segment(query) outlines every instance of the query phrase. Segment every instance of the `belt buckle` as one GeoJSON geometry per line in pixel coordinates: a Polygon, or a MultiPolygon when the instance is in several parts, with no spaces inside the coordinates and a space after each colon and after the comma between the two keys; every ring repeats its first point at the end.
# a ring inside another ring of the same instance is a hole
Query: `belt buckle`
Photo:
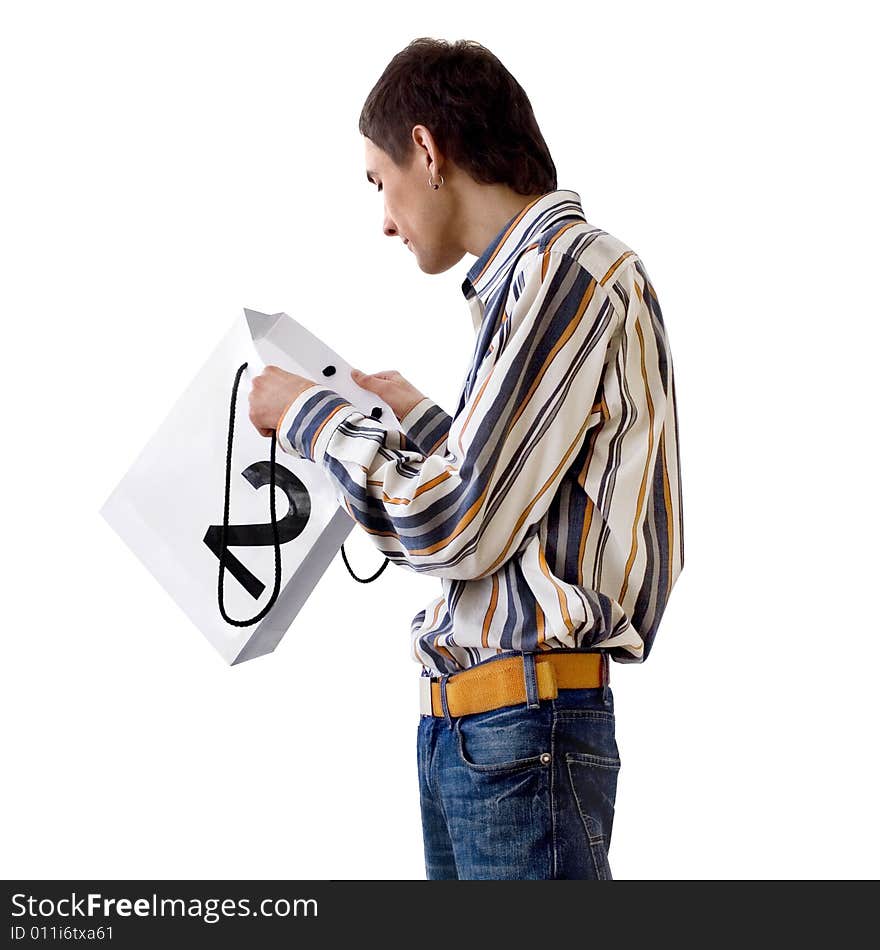
{"type": "Polygon", "coordinates": [[[432,676],[423,674],[420,677],[419,691],[420,693],[420,711],[422,715],[433,715],[432,696],[432,688],[431,690],[432,676]]]}

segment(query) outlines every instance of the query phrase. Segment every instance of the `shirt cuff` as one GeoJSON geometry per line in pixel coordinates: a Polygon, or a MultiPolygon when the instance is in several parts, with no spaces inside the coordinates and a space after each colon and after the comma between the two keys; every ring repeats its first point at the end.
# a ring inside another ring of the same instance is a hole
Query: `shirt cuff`
{"type": "Polygon", "coordinates": [[[322,464],[327,446],[335,431],[351,411],[358,411],[351,403],[335,391],[316,383],[304,391],[287,405],[281,414],[276,429],[276,437],[283,451],[322,464]]]}
{"type": "Polygon", "coordinates": [[[404,432],[408,432],[421,419],[434,403],[429,397],[423,397],[399,422],[400,427],[404,432]]]}
{"type": "Polygon", "coordinates": [[[446,440],[452,420],[449,415],[429,397],[424,397],[400,420],[399,427],[409,441],[416,446],[421,454],[430,455],[446,440]]]}

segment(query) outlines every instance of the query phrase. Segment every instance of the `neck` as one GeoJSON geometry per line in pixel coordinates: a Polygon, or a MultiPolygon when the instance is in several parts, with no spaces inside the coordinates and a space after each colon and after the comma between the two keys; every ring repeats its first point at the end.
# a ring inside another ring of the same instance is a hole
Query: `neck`
{"type": "Polygon", "coordinates": [[[501,184],[486,185],[474,183],[461,197],[460,206],[462,210],[461,233],[462,248],[466,253],[479,257],[508,221],[541,195],[521,195],[512,190],[509,186],[501,184]]]}

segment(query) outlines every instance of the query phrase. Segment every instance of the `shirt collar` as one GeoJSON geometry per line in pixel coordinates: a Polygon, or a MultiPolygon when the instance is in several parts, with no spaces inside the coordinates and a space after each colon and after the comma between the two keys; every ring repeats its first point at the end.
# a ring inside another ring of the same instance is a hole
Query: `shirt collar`
{"type": "Polygon", "coordinates": [[[524,246],[561,219],[579,217],[585,220],[579,194],[571,190],[558,189],[544,194],[533,200],[509,220],[496,235],[470,268],[461,286],[463,294],[472,306],[475,328],[479,328],[479,311],[484,307],[491,292],[503,277],[516,255],[524,246]]]}

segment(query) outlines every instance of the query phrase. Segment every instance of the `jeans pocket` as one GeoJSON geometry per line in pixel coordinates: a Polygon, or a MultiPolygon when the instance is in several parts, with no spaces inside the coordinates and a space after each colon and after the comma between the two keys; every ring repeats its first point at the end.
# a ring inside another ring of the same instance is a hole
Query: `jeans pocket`
{"type": "Polygon", "coordinates": [[[558,808],[557,866],[562,876],[606,880],[612,879],[609,857],[618,775],[621,763],[616,737],[616,722],[612,703],[586,689],[581,695],[567,697],[565,706],[557,704],[554,721],[554,751],[560,763],[558,808]]]}
{"type": "Polygon", "coordinates": [[[566,771],[571,791],[584,831],[586,841],[596,878],[602,880],[612,879],[608,854],[614,815],[617,781],[621,763],[619,757],[567,751],[565,755],[566,771]]]}
{"type": "Polygon", "coordinates": [[[548,708],[531,709],[519,705],[463,716],[455,720],[454,728],[459,759],[472,772],[498,774],[539,768],[545,769],[551,764],[551,729],[550,712],[548,708]]]}

